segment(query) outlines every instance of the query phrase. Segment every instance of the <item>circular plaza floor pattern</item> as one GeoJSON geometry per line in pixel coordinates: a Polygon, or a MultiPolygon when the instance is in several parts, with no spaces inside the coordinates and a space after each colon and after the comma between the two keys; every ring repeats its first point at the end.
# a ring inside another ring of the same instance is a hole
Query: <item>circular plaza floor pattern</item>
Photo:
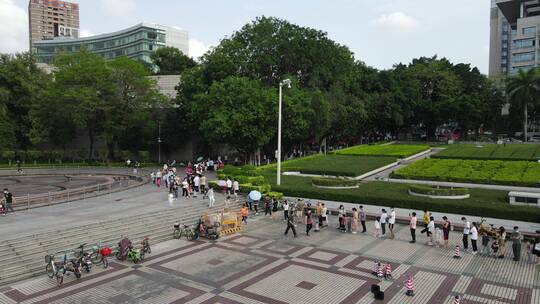
{"type": "Polygon", "coordinates": [[[41,194],[69,189],[92,186],[106,183],[112,180],[113,176],[97,175],[38,175],[18,176],[0,176],[0,189],[8,188],[16,197],[23,196],[28,194],[32,195],[41,194]]]}

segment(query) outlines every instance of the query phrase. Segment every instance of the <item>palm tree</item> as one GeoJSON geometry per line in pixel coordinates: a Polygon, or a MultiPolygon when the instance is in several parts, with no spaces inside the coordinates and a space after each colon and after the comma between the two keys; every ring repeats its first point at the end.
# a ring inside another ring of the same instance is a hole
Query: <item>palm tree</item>
{"type": "Polygon", "coordinates": [[[509,99],[515,104],[523,109],[523,131],[524,141],[527,142],[527,130],[528,106],[534,103],[535,99],[537,98],[540,91],[540,80],[539,73],[537,68],[533,68],[526,71],[518,70],[517,74],[509,78],[507,84],[506,89],[509,99]]]}

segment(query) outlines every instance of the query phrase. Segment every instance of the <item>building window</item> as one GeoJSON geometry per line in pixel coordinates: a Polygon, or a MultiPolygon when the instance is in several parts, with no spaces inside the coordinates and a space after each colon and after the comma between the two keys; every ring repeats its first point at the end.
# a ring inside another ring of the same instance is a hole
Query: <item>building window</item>
{"type": "Polygon", "coordinates": [[[522,39],[520,40],[514,40],[512,48],[513,47],[514,49],[527,48],[534,47],[535,45],[535,39],[522,39]]]}
{"type": "Polygon", "coordinates": [[[530,27],[526,27],[522,29],[523,36],[524,35],[532,34],[536,33],[536,27],[534,26],[530,27]]]}
{"type": "Polygon", "coordinates": [[[521,62],[534,61],[535,57],[535,52],[526,52],[528,53],[524,53],[514,54],[512,57],[512,61],[515,62],[521,62]]]}

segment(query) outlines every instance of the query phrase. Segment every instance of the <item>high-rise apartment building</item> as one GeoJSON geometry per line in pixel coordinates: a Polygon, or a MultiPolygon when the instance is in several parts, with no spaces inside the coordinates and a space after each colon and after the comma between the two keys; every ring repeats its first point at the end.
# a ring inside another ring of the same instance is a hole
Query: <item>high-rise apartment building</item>
{"type": "Polygon", "coordinates": [[[70,37],[79,38],[79,4],[69,2],[54,0],[30,0],[28,5],[29,25],[29,34],[30,50],[32,50],[34,41],[51,39],[57,37],[70,37]]]}
{"type": "Polygon", "coordinates": [[[519,69],[526,70],[540,65],[539,39],[540,27],[540,0],[491,0],[490,17],[490,40],[489,73],[490,76],[509,75],[516,73],[519,69]]]}

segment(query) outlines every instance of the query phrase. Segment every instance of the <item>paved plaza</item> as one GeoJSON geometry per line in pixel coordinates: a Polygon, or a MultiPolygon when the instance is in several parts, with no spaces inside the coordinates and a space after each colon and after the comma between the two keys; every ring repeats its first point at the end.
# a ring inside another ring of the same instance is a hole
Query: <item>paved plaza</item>
{"type": "Polygon", "coordinates": [[[0,188],[8,188],[16,196],[22,197],[23,195],[46,194],[52,192],[85,187],[113,182],[113,176],[87,175],[44,175],[22,176],[18,176],[0,176],[0,188]]]}
{"type": "MultiPolygon", "coordinates": [[[[460,294],[466,303],[540,303],[540,267],[527,263],[525,255],[520,263],[512,261],[509,247],[505,260],[465,254],[462,259],[453,259],[453,250],[426,246],[422,235],[416,244],[408,244],[409,232],[406,226],[398,226],[395,240],[375,238],[368,234],[344,234],[333,228],[326,228],[307,237],[303,231],[303,225],[298,225],[299,237],[283,236],[285,226],[280,213],[275,213],[273,217],[260,215],[251,219],[244,233],[222,238],[217,241],[198,241],[172,240],[154,245],[152,255],[141,265],[113,262],[108,270],[98,269],[78,280],[68,276],[61,287],[44,275],[0,289],[0,303],[206,303],[325,303],[452,303],[453,295],[460,294]],[[380,281],[370,273],[375,259],[392,265],[393,279],[380,281]],[[410,297],[405,296],[404,281],[409,274],[414,277],[416,296],[410,297]],[[385,301],[375,301],[370,291],[371,284],[379,284],[385,292],[385,301]]],[[[458,244],[462,235],[452,231],[450,244],[458,244]]]]}

